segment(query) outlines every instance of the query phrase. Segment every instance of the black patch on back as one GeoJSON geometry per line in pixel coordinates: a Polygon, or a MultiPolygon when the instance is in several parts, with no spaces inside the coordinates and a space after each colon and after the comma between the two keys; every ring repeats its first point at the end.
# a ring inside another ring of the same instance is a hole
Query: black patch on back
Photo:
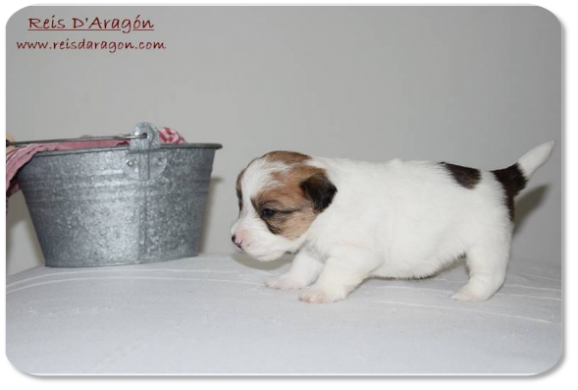
{"type": "Polygon", "coordinates": [[[450,173],[456,181],[460,185],[468,189],[473,189],[481,179],[481,174],[478,169],[470,168],[452,164],[444,162],[439,163],[446,168],[450,173]]]}
{"type": "Polygon", "coordinates": [[[520,191],[524,189],[527,183],[527,180],[517,163],[507,168],[492,171],[498,181],[502,184],[505,194],[505,203],[508,209],[511,221],[513,222],[515,214],[514,209],[514,198],[520,191]]]}

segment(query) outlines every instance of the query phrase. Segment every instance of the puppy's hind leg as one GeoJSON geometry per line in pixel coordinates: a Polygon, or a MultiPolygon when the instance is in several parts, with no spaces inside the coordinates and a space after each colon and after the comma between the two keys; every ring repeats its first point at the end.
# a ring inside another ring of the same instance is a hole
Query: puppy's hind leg
{"type": "Polygon", "coordinates": [[[349,246],[339,246],[333,250],[325,265],[316,283],[303,291],[299,296],[300,300],[311,303],[327,303],[342,300],[378,267],[381,265],[380,257],[377,254],[359,247],[349,246]]]}
{"type": "Polygon", "coordinates": [[[506,240],[501,240],[491,245],[486,244],[477,246],[468,251],[466,261],[469,269],[470,277],[469,282],[451,297],[454,299],[464,301],[481,301],[489,299],[504,283],[509,256],[510,248],[510,243],[509,238],[506,240]]]}
{"type": "Polygon", "coordinates": [[[279,276],[267,279],[265,283],[267,287],[281,290],[300,289],[306,287],[315,281],[319,275],[323,266],[323,264],[306,250],[301,250],[296,256],[293,261],[289,270],[285,273],[279,276]]]}

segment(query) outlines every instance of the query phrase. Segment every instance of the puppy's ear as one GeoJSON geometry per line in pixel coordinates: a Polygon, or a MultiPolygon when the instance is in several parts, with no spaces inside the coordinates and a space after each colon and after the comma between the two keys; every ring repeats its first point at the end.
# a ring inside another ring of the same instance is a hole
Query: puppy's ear
{"type": "Polygon", "coordinates": [[[241,192],[241,185],[244,174],[247,168],[245,168],[238,174],[236,182],[236,190],[238,194],[241,192]]]}
{"type": "Polygon", "coordinates": [[[324,173],[316,173],[307,179],[299,184],[306,198],[310,199],[313,203],[313,208],[316,213],[320,213],[326,209],[332,202],[334,197],[337,192],[337,189],[324,173]]]}
{"type": "Polygon", "coordinates": [[[242,208],[242,200],[243,198],[241,184],[246,168],[239,173],[239,174],[237,178],[236,185],[236,192],[238,200],[239,208],[240,211],[242,208]]]}

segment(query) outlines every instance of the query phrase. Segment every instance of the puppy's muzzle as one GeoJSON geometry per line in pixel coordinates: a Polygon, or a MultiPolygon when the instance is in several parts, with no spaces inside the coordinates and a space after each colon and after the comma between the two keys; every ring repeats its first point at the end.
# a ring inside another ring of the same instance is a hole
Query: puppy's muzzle
{"type": "Polygon", "coordinates": [[[242,245],[242,240],[239,239],[235,236],[237,235],[232,235],[232,241],[235,245],[235,246],[241,250],[243,250],[242,245]]]}

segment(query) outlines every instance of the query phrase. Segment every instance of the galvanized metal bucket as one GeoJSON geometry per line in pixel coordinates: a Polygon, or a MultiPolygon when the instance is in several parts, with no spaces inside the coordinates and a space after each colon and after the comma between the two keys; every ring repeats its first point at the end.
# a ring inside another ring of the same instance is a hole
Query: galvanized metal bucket
{"type": "Polygon", "coordinates": [[[129,146],[46,152],[38,153],[19,173],[17,179],[22,190],[44,255],[46,265],[52,267],[89,267],[156,262],[195,256],[198,254],[215,151],[223,146],[216,144],[161,144],[157,128],[147,123],[140,123],[132,134],[129,146]]]}

